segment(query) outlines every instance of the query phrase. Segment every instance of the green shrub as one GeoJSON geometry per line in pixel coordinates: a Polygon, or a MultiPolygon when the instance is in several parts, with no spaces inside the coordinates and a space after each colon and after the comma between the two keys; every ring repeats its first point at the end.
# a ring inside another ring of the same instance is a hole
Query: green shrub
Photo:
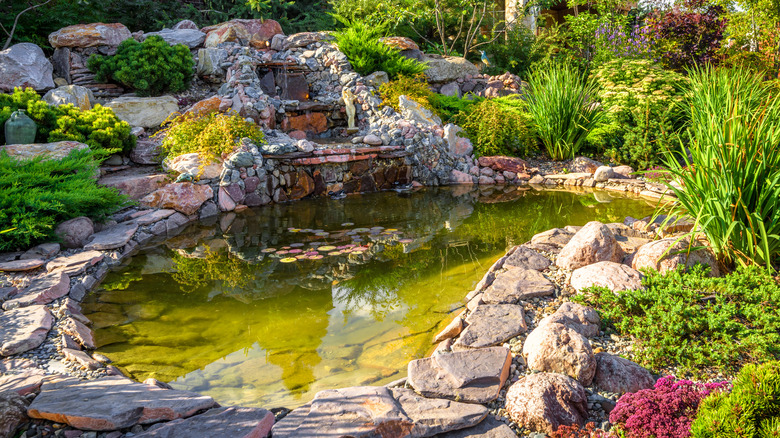
{"type": "Polygon", "coordinates": [[[557,160],[573,158],[581,147],[589,131],[599,124],[603,112],[590,100],[596,95],[597,89],[595,82],[590,79],[584,79],[576,67],[568,64],[550,64],[545,66],[541,66],[531,74],[529,81],[528,108],[536,127],[536,131],[551,158],[557,160]]]}
{"type": "Polygon", "coordinates": [[[643,282],[645,290],[623,292],[616,294],[605,288],[589,288],[576,299],[594,306],[606,322],[614,325],[618,332],[636,339],[634,350],[640,363],[654,369],[677,365],[683,371],[698,375],[711,368],[727,372],[735,372],[744,362],[760,362],[778,358],[780,348],[780,287],[768,272],[757,266],[740,268],[724,278],[709,278],[704,267],[698,266],[687,272],[668,272],[665,276],[649,270],[643,282]]]}
{"type": "Polygon", "coordinates": [[[101,82],[111,80],[134,89],[139,96],[156,96],[168,92],[180,92],[187,89],[193,76],[194,61],[188,48],[180,44],[171,46],[158,36],[151,36],[141,43],[133,39],[127,39],[120,44],[115,55],[111,56],[94,55],[88,59],[88,68],[96,74],[96,81],[101,82]]]}
{"type": "Polygon", "coordinates": [[[691,434],[693,438],[767,438],[780,436],[780,362],[772,361],[760,365],[748,364],[739,373],[733,383],[733,387],[731,393],[716,393],[704,400],[700,407],[696,418],[691,426],[691,434]]]}
{"type": "Polygon", "coordinates": [[[433,109],[441,118],[444,124],[454,121],[457,115],[462,113],[466,114],[470,112],[475,105],[483,101],[484,99],[473,94],[469,94],[462,98],[434,93],[429,98],[430,105],[433,109]]]}
{"type": "Polygon", "coordinates": [[[694,217],[716,254],[725,264],[764,264],[769,268],[780,252],[780,101],[773,87],[762,82],[762,76],[743,69],[716,69],[707,67],[689,72],[690,84],[686,90],[686,107],[689,111],[690,126],[688,130],[689,142],[683,147],[670,150],[666,153],[666,166],[677,184],[669,186],[679,200],[673,208],[673,214],[694,217]]]}
{"type": "Polygon", "coordinates": [[[533,130],[532,120],[526,108],[525,102],[518,96],[493,99],[486,99],[470,107],[468,111],[462,112],[454,118],[456,123],[463,128],[466,136],[473,142],[475,156],[507,155],[512,156],[526,156],[536,150],[536,141],[533,130]]]}
{"type": "Polygon", "coordinates": [[[432,109],[431,99],[434,94],[430,89],[423,75],[418,74],[413,76],[400,75],[396,79],[380,85],[379,92],[382,98],[382,104],[391,107],[400,112],[399,105],[399,99],[402,94],[428,109],[432,109]]]}
{"type": "Polygon", "coordinates": [[[58,223],[80,216],[86,216],[99,220],[127,203],[127,199],[112,188],[97,185],[95,176],[98,171],[92,150],[87,149],[73,152],[62,160],[44,160],[40,158],[20,161],[12,158],[4,151],[0,151],[0,230],[11,230],[0,235],[0,251],[9,251],[23,249],[39,242],[54,239],[54,228],[58,223]]]}
{"type": "Polygon", "coordinates": [[[587,141],[590,146],[617,161],[641,169],[646,169],[657,163],[660,157],[659,152],[679,143],[677,131],[680,127],[683,98],[681,87],[685,80],[683,76],[675,72],[663,70],[660,66],[648,60],[634,60],[619,58],[604,64],[592,72],[592,77],[600,86],[599,97],[605,110],[604,120],[588,135],[587,141]]]}
{"type": "Polygon", "coordinates": [[[486,46],[484,50],[488,56],[491,65],[482,72],[491,75],[499,75],[508,71],[523,78],[527,77],[532,65],[544,59],[546,55],[546,46],[544,38],[537,38],[529,28],[523,25],[518,25],[506,31],[506,38],[500,38],[486,46]]]}
{"type": "Polygon", "coordinates": [[[164,123],[164,128],[155,135],[163,138],[161,146],[164,155],[172,157],[188,153],[199,153],[217,160],[224,158],[224,156],[233,152],[238,140],[244,137],[249,138],[258,145],[265,141],[262,129],[257,125],[244,119],[238,114],[211,113],[206,115],[196,116],[192,114],[173,116],[164,123]]]}
{"type": "MultiPolygon", "coordinates": [[[[12,113],[18,109],[24,109],[29,117],[35,121],[38,127],[36,138],[36,142],[51,142],[65,140],[79,141],[88,144],[96,154],[97,159],[119,151],[129,151],[135,144],[136,137],[130,134],[131,129],[129,124],[118,119],[110,108],[103,107],[99,104],[87,111],[83,111],[71,105],[52,106],[41,100],[40,96],[31,88],[23,90],[16,88],[13,94],[0,94],[0,126],[2,126],[12,113]]],[[[0,144],[5,144],[4,132],[0,128],[0,144]]]]}
{"type": "Polygon", "coordinates": [[[346,28],[334,34],[339,49],[346,55],[355,71],[364,76],[368,75],[376,71],[385,71],[392,80],[400,76],[413,76],[423,72],[428,66],[415,60],[402,56],[398,50],[378,41],[384,32],[384,26],[372,26],[362,21],[348,22],[346,28]]]}

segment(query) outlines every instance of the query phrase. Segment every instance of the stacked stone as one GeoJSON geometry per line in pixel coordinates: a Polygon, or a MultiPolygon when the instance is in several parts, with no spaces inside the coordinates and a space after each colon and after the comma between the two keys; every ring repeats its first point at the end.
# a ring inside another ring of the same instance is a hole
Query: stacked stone
{"type": "Polygon", "coordinates": [[[521,94],[526,84],[516,75],[507,72],[501,75],[493,76],[482,74],[473,75],[469,74],[447,83],[433,85],[434,91],[445,95],[461,97],[467,93],[471,93],[481,97],[492,98],[517,94],[521,94]]]}

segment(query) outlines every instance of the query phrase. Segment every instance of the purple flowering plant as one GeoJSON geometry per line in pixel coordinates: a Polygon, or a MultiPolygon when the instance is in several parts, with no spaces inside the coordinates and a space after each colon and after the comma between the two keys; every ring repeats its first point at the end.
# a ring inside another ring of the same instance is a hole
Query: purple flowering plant
{"type": "Polygon", "coordinates": [[[601,22],[595,32],[595,42],[594,47],[596,54],[597,61],[605,62],[615,58],[640,59],[653,59],[654,50],[654,46],[648,27],[636,25],[630,28],[630,32],[625,31],[628,30],[619,23],[611,22],[601,22]]]}
{"type": "Polygon", "coordinates": [[[695,418],[701,401],[712,393],[729,389],[729,382],[705,383],[697,383],[687,380],[677,380],[672,376],[666,376],[658,380],[653,389],[641,390],[635,393],[627,393],[619,399],[609,418],[612,423],[624,433],[627,438],[688,438],[691,434],[691,424],[695,418]]]}

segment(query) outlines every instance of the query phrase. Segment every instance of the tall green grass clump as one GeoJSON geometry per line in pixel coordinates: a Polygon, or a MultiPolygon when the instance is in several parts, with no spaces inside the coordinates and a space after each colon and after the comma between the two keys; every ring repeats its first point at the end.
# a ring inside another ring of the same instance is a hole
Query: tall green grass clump
{"type": "Polygon", "coordinates": [[[581,147],[590,130],[596,126],[602,117],[602,111],[592,100],[597,95],[598,87],[592,79],[585,79],[576,67],[566,64],[547,64],[531,74],[529,81],[528,109],[535,123],[537,135],[541,140],[551,158],[557,160],[573,158],[581,147]]]}
{"type": "Polygon", "coordinates": [[[38,242],[55,239],[54,228],[58,223],[80,216],[87,216],[99,220],[126,204],[127,198],[114,189],[97,185],[95,177],[98,165],[93,157],[94,153],[88,149],[74,151],[62,160],[45,160],[41,157],[29,160],[17,160],[11,157],[4,151],[0,151],[0,230],[8,230],[0,234],[0,251],[10,251],[26,248],[38,242]]]}
{"type": "Polygon", "coordinates": [[[411,76],[424,72],[427,66],[415,60],[402,56],[398,50],[385,44],[378,39],[385,33],[385,26],[374,26],[362,21],[342,21],[346,28],[334,34],[338,47],[347,57],[355,71],[364,76],[368,75],[376,71],[385,71],[392,80],[400,75],[411,76]]]}
{"type": "Polygon", "coordinates": [[[761,76],[743,68],[721,69],[703,67],[692,70],[689,75],[690,84],[685,93],[690,122],[688,133],[690,141],[686,147],[666,151],[667,166],[674,179],[669,185],[679,200],[674,209],[676,214],[691,215],[708,239],[713,250],[723,263],[744,265],[758,264],[770,267],[780,251],[780,100],[775,89],[763,82],[761,76]]]}

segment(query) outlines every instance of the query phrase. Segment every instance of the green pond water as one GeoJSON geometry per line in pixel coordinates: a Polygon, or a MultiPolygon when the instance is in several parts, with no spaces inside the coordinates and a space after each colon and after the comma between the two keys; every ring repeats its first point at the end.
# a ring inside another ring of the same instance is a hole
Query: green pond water
{"type": "Polygon", "coordinates": [[[509,189],[495,191],[443,188],[407,193],[388,192],[347,197],[343,200],[315,199],[259,208],[193,225],[177,236],[149,247],[106,277],[101,286],[84,300],[84,312],[94,323],[97,349],[131,377],[141,381],[152,376],[175,387],[209,394],[222,404],[292,408],[308,402],[320,390],[354,385],[383,384],[405,376],[407,362],[431,352],[433,336],[464,306],[463,298],[508,246],[525,242],[535,233],[567,225],[582,225],[592,220],[607,222],[622,221],[625,216],[644,217],[653,211],[649,202],[602,192],[579,193],[509,189]]]}

